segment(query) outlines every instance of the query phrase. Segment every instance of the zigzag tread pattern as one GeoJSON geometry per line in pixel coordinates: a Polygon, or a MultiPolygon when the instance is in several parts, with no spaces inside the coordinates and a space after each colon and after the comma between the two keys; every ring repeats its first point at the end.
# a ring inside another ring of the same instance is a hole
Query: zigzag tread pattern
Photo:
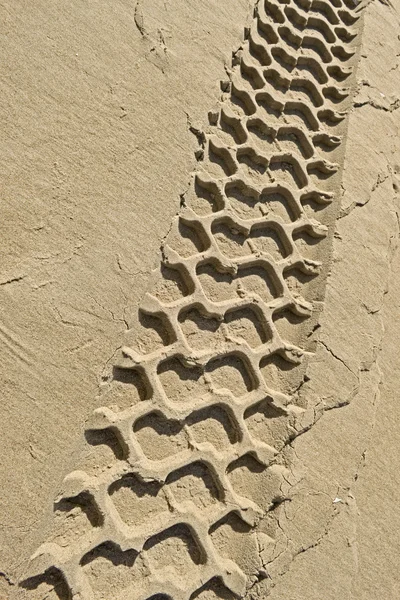
{"type": "Polygon", "coordinates": [[[209,112],[209,125],[202,131],[194,130],[200,141],[195,172],[162,249],[161,261],[151,288],[139,307],[139,326],[132,331],[102,390],[103,407],[95,411],[85,431],[90,451],[83,465],[66,477],[56,505],[55,534],[34,555],[31,566],[35,586],[55,576],[59,598],[79,600],[126,599],[137,600],[242,599],[256,582],[270,577],[269,567],[276,555],[277,511],[290,490],[290,470],[283,450],[308,424],[307,407],[297,392],[305,376],[307,362],[314,350],[324,288],[340,173],[339,169],[357,47],[359,11],[349,0],[260,0],[241,48],[234,53],[228,81],[221,83],[222,95],[217,109],[209,112]]]}

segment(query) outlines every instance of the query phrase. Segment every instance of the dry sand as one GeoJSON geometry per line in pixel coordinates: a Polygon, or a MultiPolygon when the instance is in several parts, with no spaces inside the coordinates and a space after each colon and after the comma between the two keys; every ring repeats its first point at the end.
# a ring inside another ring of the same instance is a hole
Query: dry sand
{"type": "Polygon", "coordinates": [[[399,419],[397,392],[400,315],[399,234],[400,147],[399,134],[400,4],[373,2],[355,7],[351,0],[267,0],[256,3],[237,0],[112,2],[84,1],[73,3],[2,3],[2,216],[0,288],[2,381],[0,533],[0,598],[32,600],[187,600],[191,599],[360,600],[400,598],[399,419]]]}

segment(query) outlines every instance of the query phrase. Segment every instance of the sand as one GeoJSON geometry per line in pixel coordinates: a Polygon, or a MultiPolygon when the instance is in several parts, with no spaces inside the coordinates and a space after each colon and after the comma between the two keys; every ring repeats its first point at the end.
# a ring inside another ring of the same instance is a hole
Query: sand
{"type": "Polygon", "coordinates": [[[1,283],[3,394],[1,436],[0,598],[97,600],[234,599],[302,600],[399,598],[400,584],[397,569],[399,550],[397,389],[400,279],[398,273],[400,154],[398,133],[399,5],[374,2],[356,7],[350,1],[208,2],[85,3],[29,6],[2,4],[4,25],[1,113],[3,119],[1,283]]]}

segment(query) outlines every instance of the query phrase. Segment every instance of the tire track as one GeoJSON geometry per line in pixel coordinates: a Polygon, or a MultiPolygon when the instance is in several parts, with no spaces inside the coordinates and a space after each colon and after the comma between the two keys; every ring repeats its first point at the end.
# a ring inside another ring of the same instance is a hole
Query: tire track
{"type": "Polygon", "coordinates": [[[335,215],[347,114],[356,57],[357,15],[349,1],[335,0],[259,1],[242,47],[234,53],[229,80],[221,85],[223,92],[219,106],[208,114],[210,124],[197,134],[201,142],[196,170],[162,248],[160,267],[139,309],[140,326],[123,349],[103,392],[104,407],[95,411],[86,429],[88,443],[95,453],[66,478],[56,508],[55,533],[33,556],[31,588],[51,573],[64,583],[64,598],[91,600],[109,597],[139,600],[177,600],[244,597],[253,584],[269,576],[260,548],[269,546],[273,557],[279,532],[278,507],[287,500],[291,472],[284,458],[284,447],[307,427],[307,410],[298,395],[315,342],[329,264],[330,240],[335,215]]]}

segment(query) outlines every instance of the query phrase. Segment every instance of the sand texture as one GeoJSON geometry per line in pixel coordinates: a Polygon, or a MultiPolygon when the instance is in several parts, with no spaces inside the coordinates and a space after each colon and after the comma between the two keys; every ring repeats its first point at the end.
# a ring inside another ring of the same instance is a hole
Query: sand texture
{"type": "Polygon", "coordinates": [[[399,598],[400,514],[396,499],[400,488],[397,384],[399,370],[400,280],[398,265],[400,158],[399,123],[400,5],[348,0],[277,0],[131,3],[121,0],[108,6],[96,1],[29,7],[22,18],[15,4],[3,7],[6,25],[3,111],[7,141],[4,145],[4,256],[1,280],[4,386],[0,544],[0,598],[30,600],[262,600],[375,600],[378,594],[389,600],[399,598]]]}

